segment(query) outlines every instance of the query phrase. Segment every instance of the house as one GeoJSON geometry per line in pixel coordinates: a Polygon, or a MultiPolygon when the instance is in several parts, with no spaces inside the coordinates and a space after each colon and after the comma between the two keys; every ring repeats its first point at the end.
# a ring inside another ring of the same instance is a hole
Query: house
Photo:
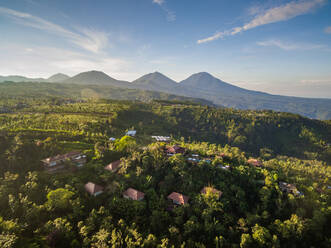
{"type": "Polygon", "coordinates": [[[191,157],[187,158],[187,161],[193,163],[198,163],[200,160],[198,158],[194,157],[191,157]]]}
{"type": "Polygon", "coordinates": [[[126,136],[129,136],[134,137],[136,134],[136,130],[130,130],[126,132],[126,136]]]}
{"type": "Polygon", "coordinates": [[[105,169],[109,171],[114,172],[118,170],[120,168],[121,162],[122,161],[119,160],[112,162],[105,167],[105,169]]]}
{"type": "Polygon", "coordinates": [[[221,197],[222,193],[222,192],[212,187],[205,187],[201,190],[201,194],[207,195],[205,194],[210,193],[217,195],[219,199],[221,197]]]}
{"type": "Polygon", "coordinates": [[[103,193],[103,189],[105,189],[101,186],[91,182],[87,182],[89,183],[85,184],[85,189],[90,195],[95,196],[99,195],[99,194],[103,193]]]}
{"type": "Polygon", "coordinates": [[[176,192],[172,192],[167,198],[173,202],[174,204],[179,205],[184,205],[188,203],[189,199],[189,197],[182,194],[176,192]]]}
{"type": "Polygon", "coordinates": [[[152,138],[159,142],[169,142],[171,138],[168,136],[151,136],[152,138]]]}
{"type": "Polygon", "coordinates": [[[123,197],[127,199],[135,200],[139,201],[143,200],[145,195],[144,193],[132,188],[128,188],[124,193],[123,191],[123,197]]]}
{"type": "Polygon", "coordinates": [[[83,154],[79,151],[71,151],[71,152],[64,154],[51,157],[42,160],[40,161],[44,163],[45,169],[49,172],[53,172],[61,169],[65,167],[65,161],[69,161],[73,163],[78,167],[79,167],[83,166],[86,162],[86,155],[83,154]]]}
{"type": "Polygon", "coordinates": [[[262,161],[256,159],[250,158],[252,159],[247,160],[247,163],[256,167],[262,167],[263,165],[262,161]]]}
{"type": "Polygon", "coordinates": [[[280,190],[289,194],[290,193],[297,196],[302,195],[304,194],[299,191],[298,191],[295,185],[284,182],[279,182],[279,188],[282,189],[280,190]]]}
{"type": "Polygon", "coordinates": [[[185,152],[185,148],[181,147],[177,145],[173,145],[175,146],[167,147],[167,151],[166,149],[167,154],[180,154],[178,153],[184,154],[185,152]]]}
{"type": "Polygon", "coordinates": [[[228,165],[224,165],[226,166],[219,164],[221,165],[218,165],[219,168],[225,170],[230,170],[230,166],[228,165]]]}

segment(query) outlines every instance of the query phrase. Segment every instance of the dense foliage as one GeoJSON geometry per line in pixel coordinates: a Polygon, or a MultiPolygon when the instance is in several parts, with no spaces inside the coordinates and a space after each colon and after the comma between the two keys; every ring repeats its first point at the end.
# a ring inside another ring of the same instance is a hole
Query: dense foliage
{"type": "Polygon", "coordinates": [[[0,117],[0,247],[206,247],[330,247],[331,237],[329,226],[331,222],[330,191],[330,123],[303,118],[296,115],[266,111],[240,111],[188,104],[181,102],[165,102],[159,101],[149,104],[138,102],[108,101],[70,101],[57,98],[25,98],[4,98],[0,100],[4,110],[0,117]],[[73,150],[81,150],[88,155],[88,163],[79,170],[69,163],[66,169],[58,173],[50,174],[45,172],[40,160],[49,156],[67,152],[73,150]],[[164,154],[164,143],[152,143],[150,135],[172,135],[174,141],[187,149],[187,155],[178,154],[170,157],[164,154]],[[174,191],[190,196],[189,204],[169,210],[167,195],[174,191]],[[123,199],[122,194],[129,186],[147,194],[142,202],[123,199]],[[84,184],[90,181],[105,186],[105,192],[97,197],[89,196],[84,189],[84,184]],[[303,195],[297,196],[282,192],[279,187],[280,180],[294,184],[303,195]],[[122,166],[115,174],[105,170],[104,165],[121,158],[122,166]],[[221,199],[210,193],[204,195],[199,192],[206,186],[211,186],[223,192],[221,199]],[[261,169],[247,164],[247,159],[253,155],[263,160],[264,165],[261,169]],[[188,154],[198,154],[203,161],[194,164],[187,161],[188,154]],[[126,130],[134,127],[138,135],[134,138],[123,135],[126,130]],[[230,170],[223,170],[220,166],[230,166],[230,170]],[[115,142],[109,141],[109,137],[117,137],[115,142]]]}

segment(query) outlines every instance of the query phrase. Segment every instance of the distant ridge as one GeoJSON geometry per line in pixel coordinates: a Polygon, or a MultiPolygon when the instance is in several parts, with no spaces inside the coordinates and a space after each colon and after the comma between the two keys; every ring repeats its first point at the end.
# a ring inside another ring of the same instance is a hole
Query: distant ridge
{"type": "Polygon", "coordinates": [[[195,73],[186,79],[178,83],[162,74],[158,72],[149,73],[131,82],[118,80],[113,78],[101,71],[86,71],[78,74],[68,79],[66,75],[58,74],[54,75],[48,79],[30,79],[18,76],[0,77],[0,81],[27,82],[48,82],[52,77],[65,84],[91,85],[108,86],[127,89],[133,89],[146,90],[180,96],[203,99],[211,102],[216,105],[241,109],[264,110],[262,109],[295,113],[311,118],[322,119],[331,119],[331,99],[308,98],[274,95],[262,92],[244,89],[225,82],[217,78],[206,72],[195,73]],[[61,80],[67,78],[63,81],[61,80]]]}
{"type": "Polygon", "coordinates": [[[75,84],[90,85],[103,85],[119,87],[128,87],[129,82],[117,80],[109,76],[103,72],[102,71],[98,71],[92,70],[94,71],[89,71],[80,73],[62,82],[65,83],[75,84]]]}
{"type": "Polygon", "coordinates": [[[0,76],[0,82],[6,82],[4,81],[15,82],[44,82],[47,80],[43,78],[30,78],[22,76],[15,75],[11,75],[9,76],[0,76]]]}
{"type": "Polygon", "coordinates": [[[158,72],[154,72],[154,73],[147,74],[139,78],[132,82],[132,87],[142,89],[161,91],[167,92],[168,90],[178,86],[178,83],[177,83],[173,80],[158,72]]]}
{"type": "Polygon", "coordinates": [[[46,79],[44,78],[30,78],[22,76],[15,75],[5,76],[0,76],[0,82],[7,82],[5,81],[12,82],[61,82],[70,78],[70,77],[66,75],[61,73],[57,73],[46,79]]]}
{"type": "Polygon", "coordinates": [[[49,82],[62,82],[70,78],[70,77],[66,75],[61,73],[58,73],[53,75],[46,80],[49,82]]]}

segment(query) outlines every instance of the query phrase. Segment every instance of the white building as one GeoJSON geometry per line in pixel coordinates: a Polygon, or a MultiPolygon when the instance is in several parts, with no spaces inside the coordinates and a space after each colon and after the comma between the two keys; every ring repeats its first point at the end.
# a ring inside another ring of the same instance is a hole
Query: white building
{"type": "Polygon", "coordinates": [[[168,136],[152,136],[152,138],[159,142],[166,142],[170,141],[171,138],[168,136]]]}
{"type": "Polygon", "coordinates": [[[134,137],[136,134],[136,130],[130,130],[128,131],[127,131],[126,135],[129,136],[134,137]]]}

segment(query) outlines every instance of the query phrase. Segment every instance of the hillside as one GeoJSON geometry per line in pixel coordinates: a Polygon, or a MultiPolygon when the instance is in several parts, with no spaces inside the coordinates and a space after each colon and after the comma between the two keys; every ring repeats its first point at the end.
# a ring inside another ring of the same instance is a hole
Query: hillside
{"type": "Polygon", "coordinates": [[[53,75],[47,79],[47,82],[61,82],[66,80],[70,78],[70,77],[66,75],[61,73],[58,73],[53,75]]]}
{"type": "Polygon", "coordinates": [[[178,86],[178,83],[177,83],[169,78],[158,72],[154,72],[143,76],[136,80],[132,82],[133,83],[129,86],[133,88],[146,89],[157,91],[170,92],[170,91],[175,92],[172,89],[178,86]]]}
{"type": "Polygon", "coordinates": [[[211,102],[204,99],[193,98],[170,94],[159,92],[135,89],[130,89],[120,88],[109,85],[84,85],[71,83],[67,82],[63,83],[44,83],[30,82],[22,83],[6,82],[0,84],[0,96],[4,99],[8,97],[14,98],[23,97],[31,98],[36,97],[42,98],[47,97],[56,97],[79,100],[94,99],[106,99],[129,100],[135,100],[147,102],[151,101],[155,99],[166,100],[187,101],[207,105],[213,105],[211,102]]]}
{"type": "Polygon", "coordinates": [[[90,129],[89,121],[82,121],[80,115],[87,115],[101,125],[103,134],[114,135],[123,132],[131,127],[135,127],[139,132],[148,135],[172,135],[178,138],[183,137],[192,141],[204,141],[223,145],[227,144],[238,147],[254,156],[273,157],[278,155],[293,156],[304,159],[316,159],[331,162],[331,147],[327,144],[331,144],[331,128],[330,123],[324,121],[312,120],[292,114],[267,111],[245,111],[188,104],[183,102],[155,101],[151,103],[135,102],[114,102],[106,100],[101,100],[96,103],[91,102],[79,103],[79,98],[75,98],[78,103],[68,104],[68,99],[54,98],[51,102],[46,96],[34,95],[30,98],[24,96],[6,97],[0,95],[2,99],[2,104],[8,112],[18,114],[5,114],[1,120],[3,127],[9,130],[15,130],[16,124],[23,130],[37,129],[46,131],[56,129],[62,121],[62,113],[68,113],[68,129],[62,129],[67,131],[82,130],[86,132],[97,132],[98,129],[90,129]],[[70,113],[74,113],[75,117],[72,121],[70,113]],[[24,115],[24,113],[35,113],[32,115],[24,115]],[[21,103],[19,105],[12,103],[12,101],[21,103]],[[53,114],[44,116],[44,112],[53,114]],[[107,127],[110,122],[112,127],[107,127]]]}
{"type": "MultiPolygon", "coordinates": [[[[261,92],[244,89],[222,81],[205,72],[197,73],[178,83],[158,72],[151,73],[143,76],[131,82],[117,80],[100,71],[87,71],[60,82],[66,84],[91,85],[105,86],[109,86],[126,89],[135,89],[146,90],[180,96],[203,99],[211,102],[216,105],[239,109],[264,110],[271,110],[283,112],[287,112],[299,114],[310,118],[326,120],[331,119],[331,99],[320,99],[293,97],[274,95],[261,92]]],[[[127,91],[123,91],[123,95],[118,91],[115,99],[125,99],[127,91]]],[[[41,82],[50,81],[45,79],[40,79],[41,82]]],[[[13,82],[19,80],[19,78],[14,78],[13,82]]],[[[22,77],[22,81],[29,80],[22,77]]],[[[33,83],[39,79],[32,79],[33,83]]],[[[130,97],[128,100],[133,99],[130,97]]]]}
{"type": "Polygon", "coordinates": [[[329,121],[312,120],[291,114],[268,111],[243,111],[167,101],[156,101],[149,103],[108,100],[81,101],[50,97],[0,96],[0,106],[6,106],[8,112],[0,114],[0,150],[0,196],[0,244],[4,247],[69,247],[257,247],[329,247],[330,239],[329,224],[331,220],[330,209],[331,147],[331,126],[329,121]],[[68,154],[78,150],[80,155],[51,166],[41,162],[45,158],[68,154]],[[155,143],[151,135],[168,135],[172,137],[171,144],[155,143]],[[127,130],[133,128],[138,131],[135,137],[123,136],[127,130]],[[116,169],[105,169],[112,161],[120,166],[116,169]],[[257,158],[258,166],[250,162],[252,157],[257,158]],[[180,150],[172,149],[175,144],[179,145],[180,150]],[[116,141],[110,141],[109,137],[115,137],[116,141]]]}
{"type": "Polygon", "coordinates": [[[0,76],[0,82],[61,82],[70,78],[70,77],[62,73],[59,73],[55,74],[46,79],[47,78],[31,78],[20,76],[0,76]]]}
{"type": "Polygon", "coordinates": [[[93,85],[98,85],[111,86],[128,88],[128,82],[117,80],[100,71],[87,71],[89,72],[84,72],[76,75],[64,81],[63,83],[70,84],[93,85]]]}

